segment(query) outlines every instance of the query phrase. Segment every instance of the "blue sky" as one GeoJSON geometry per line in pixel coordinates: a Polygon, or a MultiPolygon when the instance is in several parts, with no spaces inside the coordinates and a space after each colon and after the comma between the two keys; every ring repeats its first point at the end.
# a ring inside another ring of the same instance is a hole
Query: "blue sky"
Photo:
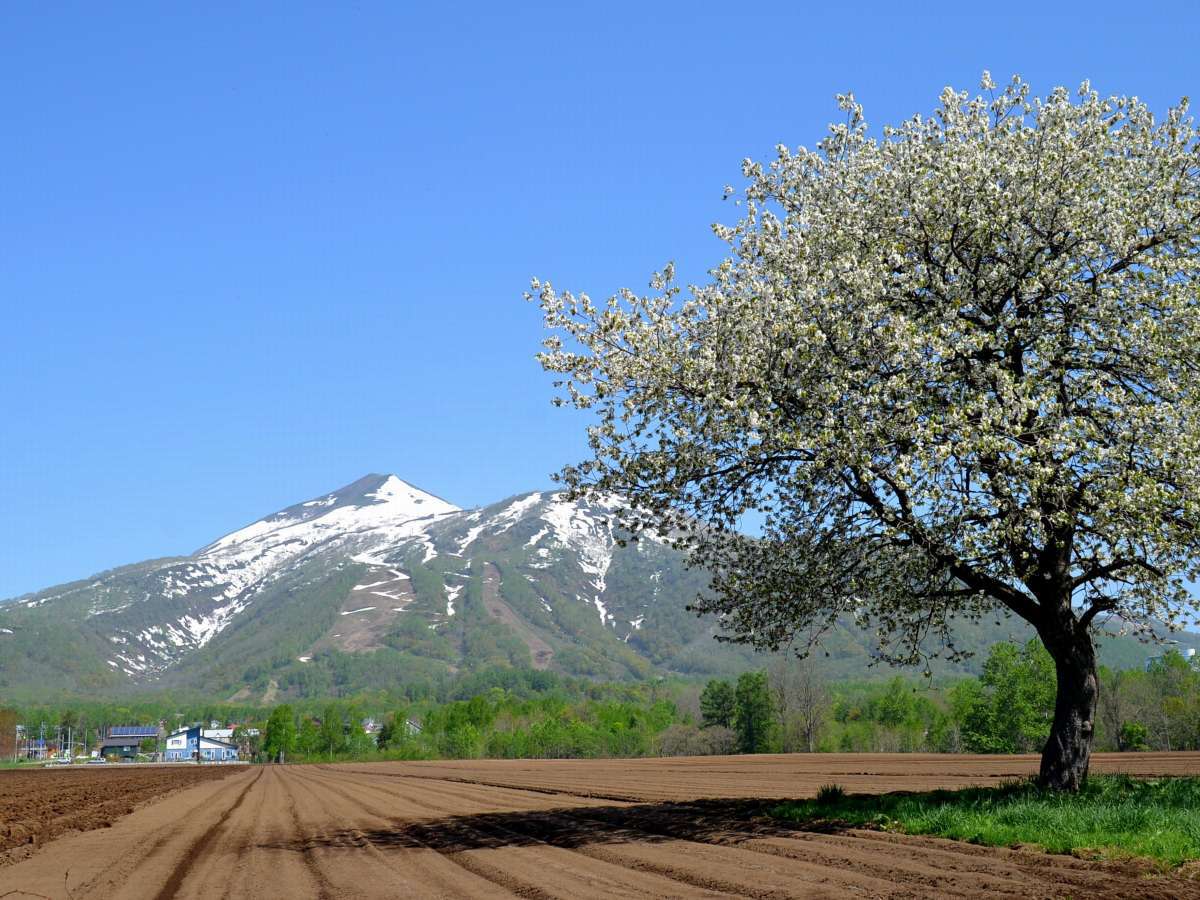
{"type": "Polygon", "coordinates": [[[708,224],[735,218],[720,196],[746,156],[766,158],[776,143],[813,144],[837,113],[832,95],[853,89],[876,125],[930,109],[943,84],[973,89],[985,67],[999,80],[1019,71],[1040,91],[1089,78],[1103,92],[1136,93],[1158,110],[1198,87],[1200,18],[1189,4],[1077,4],[923,5],[925,13],[898,12],[899,5],[718,4],[456,5],[383,3],[193,5],[192,11],[168,12],[160,5],[6,5],[0,16],[0,398],[0,598],[145,558],[187,552],[263,514],[377,471],[389,471],[466,507],[549,484],[548,473],[583,454],[582,419],[549,406],[550,384],[532,359],[541,337],[538,310],[520,300],[531,274],[601,296],[624,284],[638,288],[668,258],[695,279],[721,256],[708,224]]]}

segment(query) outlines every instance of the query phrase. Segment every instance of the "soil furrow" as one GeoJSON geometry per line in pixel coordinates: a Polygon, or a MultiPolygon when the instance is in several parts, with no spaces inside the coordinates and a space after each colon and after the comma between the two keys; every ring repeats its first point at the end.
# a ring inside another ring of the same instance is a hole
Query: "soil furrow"
{"type": "MultiPolygon", "coordinates": [[[[478,817],[479,825],[463,836],[470,843],[472,833],[477,836],[475,843],[485,846],[515,846],[544,848],[548,852],[559,851],[558,842],[569,845],[577,843],[578,824],[593,825],[591,836],[598,840],[614,831],[614,820],[596,818],[588,814],[596,811],[594,807],[550,811],[539,815],[478,817]],[[574,826],[559,824],[568,817],[574,826]],[[557,833],[565,829],[568,833],[564,835],[557,833]]],[[[888,882],[852,873],[839,879],[837,867],[796,859],[787,874],[797,874],[814,884],[834,884],[840,881],[843,886],[877,892],[889,886],[888,882]]],[[[618,815],[625,811],[633,814],[631,827],[621,829],[621,842],[643,843],[647,841],[682,840],[669,826],[654,827],[636,815],[641,807],[613,808],[605,810],[618,815]]],[[[573,851],[628,869],[618,854],[607,854],[584,847],[572,846],[573,851]]],[[[408,837],[429,829],[467,831],[460,820],[405,829],[408,837]]],[[[665,878],[693,888],[709,888],[707,884],[701,885],[668,867],[655,873],[665,878]]],[[[926,883],[914,877],[912,882],[917,895],[927,896],[929,892],[916,889],[926,883]]],[[[605,895],[615,895],[616,883],[605,886],[605,895]]],[[[737,895],[745,895],[747,885],[738,884],[735,891],[737,895]]],[[[666,884],[655,887],[655,895],[660,895],[666,884]]],[[[708,843],[719,848],[724,845],[714,839],[708,843]]],[[[775,854],[788,859],[786,854],[775,854]]]]}
{"type": "MultiPolygon", "coordinates": [[[[818,785],[835,779],[851,790],[909,790],[993,781],[1037,764],[1034,758],[815,755],[689,759],[471,761],[270,767],[221,771],[185,767],[59,772],[0,773],[0,837],[26,858],[3,868],[3,888],[41,897],[98,900],[206,900],[211,897],[300,898],[450,898],[703,897],[974,898],[1200,898],[1200,882],[1187,878],[1195,864],[1169,874],[1138,860],[1093,861],[1020,849],[976,847],[939,838],[829,826],[807,830],[767,815],[780,798],[810,794],[818,785]],[[42,809],[44,821],[27,818],[32,809],[42,809]],[[78,823],[95,830],[59,832],[78,823]]],[[[1132,754],[1119,760],[1096,755],[1096,771],[1122,766],[1142,775],[1200,774],[1200,754],[1132,754]]]]}
{"type": "MultiPolygon", "coordinates": [[[[589,895],[620,897],[663,897],[676,895],[675,889],[665,880],[638,879],[622,867],[597,866],[595,860],[581,860],[575,854],[550,845],[532,836],[508,828],[485,825],[478,828],[465,828],[469,840],[472,835],[480,851],[491,847],[520,846],[533,849],[543,877],[549,872],[569,883],[584,882],[566,896],[582,891],[589,895]]],[[[454,862],[480,874],[485,874],[522,896],[544,896],[546,892],[500,865],[484,862],[477,853],[442,851],[454,862]]],[[[392,843],[430,848],[430,844],[421,839],[421,823],[389,817],[388,813],[371,805],[372,796],[369,786],[357,783],[352,786],[343,783],[348,797],[351,792],[360,794],[355,800],[366,811],[391,821],[401,839],[392,843]],[[366,791],[366,800],[361,796],[366,791]]],[[[725,896],[709,892],[701,896],[725,896]]],[[[366,840],[373,840],[370,834],[364,834],[366,840]]],[[[696,896],[693,890],[687,896],[696,896]]]]}
{"type": "Polygon", "coordinates": [[[263,772],[260,768],[252,782],[243,787],[232,806],[225,810],[214,824],[207,828],[189,848],[180,862],[171,873],[165,884],[154,896],[154,900],[169,900],[175,896],[188,874],[197,863],[208,851],[217,835],[228,820],[241,806],[252,787],[261,779],[263,772]]]}
{"type": "Polygon", "coordinates": [[[372,883],[379,895],[389,896],[456,897],[512,896],[506,885],[482,878],[468,869],[434,852],[415,847],[404,857],[402,866],[383,850],[388,847],[372,836],[390,830],[389,819],[373,814],[350,798],[340,785],[332,784],[311,770],[293,769],[287,773],[290,790],[302,792],[325,811],[327,817],[342,824],[341,828],[313,835],[308,843],[314,858],[329,868],[326,874],[339,896],[358,896],[355,885],[363,880],[369,871],[372,883]],[[347,847],[366,848],[372,866],[360,857],[351,868],[344,869],[329,851],[347,847]]]}
{"type": "MultiPolygon", "coordinates": [[[[362,781],[340,775],[336,777],[340,783],[352,782],[371,785],[371,790],[418,803],[417,797],[428,798],[425,802],[426,808],[438,815],[459,814],[474,812],[482,813],[500,810],[545,809],[547,803],[526,790],[504,788],[482,791],[471,785],[465,785],[465,789],[457,787],[447,787],[446,784],[461,785],[463,782],[449,782],[445,784],[430,783],[431,779],[414,779],[407,784],[407,791],[397,791],[389,788],[369,775],[362,781]]],[[[567,795],[570,802],[584,805],[583,799],[567,795]]]]}
{"type": "Polygon", "coordinates": [[[495,788],[517,792],[556,796],[567,796],[585,799],[596,799],[635,803],[644,802],[645,798],[636,796],[588,791],[573,791],[565,789],[540,787],[450,776],[421,775],[409,772],[403,773],[392,773],[380,772],[383,776],[495,788]]]}

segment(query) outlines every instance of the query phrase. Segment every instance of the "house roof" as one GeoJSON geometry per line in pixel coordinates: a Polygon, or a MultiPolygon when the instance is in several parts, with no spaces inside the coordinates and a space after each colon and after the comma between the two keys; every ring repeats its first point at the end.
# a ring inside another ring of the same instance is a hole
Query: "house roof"
{"type": "Polygon", "coordinates": [[[133,725],[131,726],[111,726],[108,731],[109,738],[130,737],[135,737],[139,738],[150,737],[157,737],[158,733],[158,726],[144,725],[133,725]]]}

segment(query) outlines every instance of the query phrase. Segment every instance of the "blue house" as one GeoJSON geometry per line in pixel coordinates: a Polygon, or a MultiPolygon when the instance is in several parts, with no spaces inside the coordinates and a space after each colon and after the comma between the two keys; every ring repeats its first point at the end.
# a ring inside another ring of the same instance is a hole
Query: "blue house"
{"type": "Polygon", "coordinates": [[[217,739],[204,736],[200,726],[179,730],[167,736],[164,758],[167,761],[204,761],[225,762],[238,760],[238,751],[235,745],[217,739]]]}

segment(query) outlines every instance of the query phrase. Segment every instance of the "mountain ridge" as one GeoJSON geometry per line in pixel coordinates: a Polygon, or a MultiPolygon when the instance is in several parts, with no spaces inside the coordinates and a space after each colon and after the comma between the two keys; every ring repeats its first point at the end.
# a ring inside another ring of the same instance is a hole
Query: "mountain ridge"
{"type": "MultiPolygon", "coordinates": [[[[141,561],[0,603],[0,689],[30,693],[58,689],[86,693],[168,688],[237,693],[278,684],[285,693],[306,695],[449,677],[492,666],[548,669],[582,677],[639,679],[664,674],[726,674],[763,664],[748,648],[715,643],[716,621],[693,616],[685,607],[708,586],[705,574],[687,568],[681,555],[653,534],[622,546],[616,516],[620,498],[570,501],[558,491],[527,491],[475,509],[463,509],[392,474],[371,473],[329,493],[283,508],[220,537],[189,555],[141,561]]],[[[849,627],[837,629],[824,642],[829,672],[863,674],[873,658],[869,637],[849,627]]],[[[1024,624],[998,620],[995,627],[964,622],[969,644],[1028,637],[1024,624]]],[[[1136,649],[1120,644],[1126,665],[1138,659],[1136,649]]]]}

